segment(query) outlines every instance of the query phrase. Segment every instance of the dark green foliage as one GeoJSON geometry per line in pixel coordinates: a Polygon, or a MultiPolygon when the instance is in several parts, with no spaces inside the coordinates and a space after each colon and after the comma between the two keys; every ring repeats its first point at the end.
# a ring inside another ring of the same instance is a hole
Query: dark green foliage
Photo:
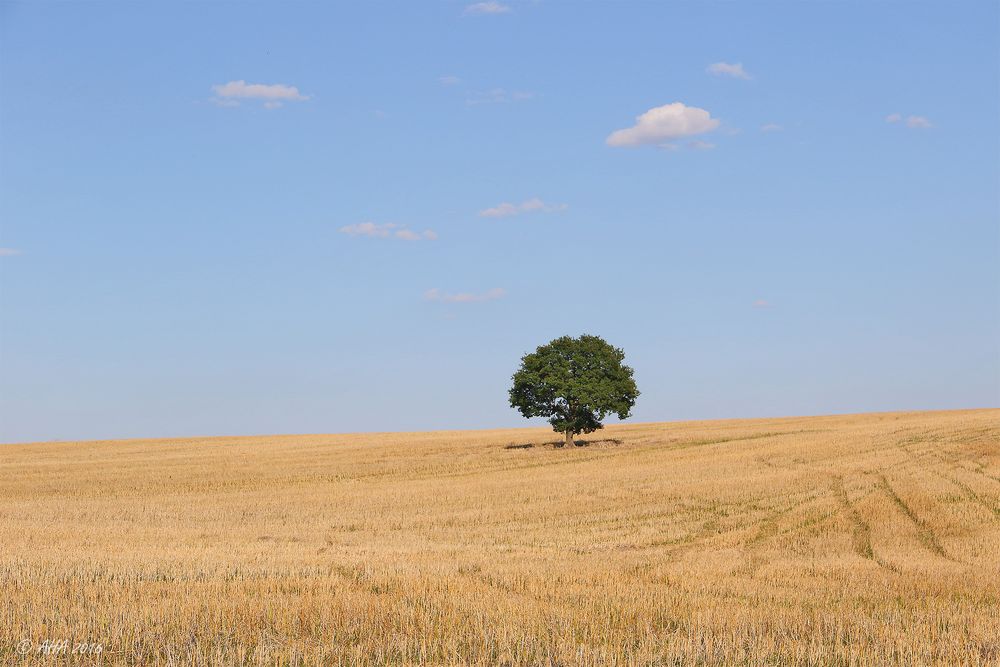
{"type": "Polygon", "coordinates": [[[555,431],[564,433],[569,444],[573,434],[591,432],[602,428],[601,420],[614,413],[622,420],[628,417],[639,393],[633,378],[633,369],[624,364],[624,353],[597,336],[583,335],[578,338],[563,336],[537,348],[535,352],[524,356],[520,367],[513,377],[513,385],[509,392],[510,404],[526,418],[541,416],[548,417],[555,431]]]}

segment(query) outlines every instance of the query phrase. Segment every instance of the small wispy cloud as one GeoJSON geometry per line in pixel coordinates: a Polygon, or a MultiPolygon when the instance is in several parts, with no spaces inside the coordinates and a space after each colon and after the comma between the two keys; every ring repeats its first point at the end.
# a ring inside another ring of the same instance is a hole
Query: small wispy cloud
{"type": "Polygon", "coordinates": [[[693,140],[687,143],[689,148],[696,150],[710,150],[715,148],[716,144],[700,140],[693,140]]]}
{"type": "Polygon", "coordinates": [[[397,238],[408,241],[435,240],[438,238],[436,233],[432,230],[425,230],[419,233],[409,229],[404,228],[396,231],[393,235],[397,238]]]}
{"type": "Polygon", "coordinates": [[[265,108],[277,108],[290,101],[304,101],[310,99],[310,95],[303,95],[297,87],[283,84],[248,84],[244,79],[221,84],[212,85],[212,89],[215,95],[212,101],[219,106],[239,106],[241,100],[245,99],[262,101],[265,108]]]}
{"type": "Polygon", "coordinates": [[[741,63],[716,62],[709,65],[706,69],[707,72],[716,76],[725,76],[739,79],[748,80],[752,79],[751,75],[746,71],[741,63]]]}
{"type": "Polygon", "coordinates": [[[467,292],[453,293],[446,293],[437,288],[433,288],[424,292],[423,298],[428,301],[432,301],[452,303],[465,303],[486,302],[496,300],[506,296],[506,291],[502,288],[494,288],[484,292],[478,293],[467,292]]]}
{"type": "Polygon", "coordinates": [[[769,301],[762,299],[758,299],[751,304],[753,308],[762,309],[772,308],[773,306],[769,301]]]}
{"type": "Polygon", "coordinates": [[[446,86],[452,86],[461,83],[461,79],[459,77],[451,75],[446,75],[438,78],[439,84],[446,86]]]}
{"type": "Polygon", "coordinates": [[[467,5],[462,13],[469,15],[495,15],[508,13],[511,11],[511,7],[495,0],[488,0],[467,5]]]}
{"type": "Polygon", "coordinates": [[[892,113],[885,117],[885,122],[892,124],[903,122],[908,128],[915,129],[927,129],[933,127],[929,119],[923,116],[915,115],[910,115],[905,117],[899,113],[892,113]]]}
{"type": "Polygon", "coordinates": [[[764,133],[769,133],[782,131],[784,128],[780,124],[772,123],[768,123],[760,126],[760,131],[764,133]]]}
{"type": "Polygon", "coordinates": [[[635,125],[631,127],[614,131],[606,139],[607,145],[615,147],[634,147],[644,145],[662,145],[666,142],[709,132],[717,128],[721,121],[714,119],[707,110],[696,107],[689,107],[679,101],[650,109],[637,117],[635,125]]]}
{"type": "Polygon", "coordinates": [[[501,88],[495,88],[488,90],[479,92],[466,99],[466,103],[470,105],[491,104],[505,103],[522,101],[530,99],[534,97],[534,93],[526,91],[511,91],[501,88]]]}
{"type": "Polygon", "coordinates": [[[404,225],[393,223],[362,222],[340,227],[339,232],[352,236],[361,236],[386,239],[393,238],[406,241],[436,240],[438,236],[434,231],[429,229],[419,232],[410,229],[404,225]]]}
{"type": "Polygon", "coordinates": [[[563,203],[559,204],[550,204],[545,202],[539,198],[535,197],[519,203],[504,202],[496,206],[485,209],[479,212],[480,217],[498,218],[514,216],[526,213],[539,212],[556,212],[568,210],[568,204],[563,203]]]}
{"type": "Polygon", "coordinates": [[[9,256],[14,256],[22,254],[22,251],[17,249],[12,248],[0,247],[0,257],[9,256]]]}

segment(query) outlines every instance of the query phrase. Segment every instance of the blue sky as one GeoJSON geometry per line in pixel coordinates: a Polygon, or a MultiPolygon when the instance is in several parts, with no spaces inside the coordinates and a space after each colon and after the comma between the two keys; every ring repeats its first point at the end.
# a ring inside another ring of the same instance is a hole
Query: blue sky
{"type": "Polygon", "coordinates": [[[1,3],[0,32],[0,441],[124,437],[482,428],[526,424],[506,403],[506,391],[520,356],[559,334],[597,333],[625,350],[642,392],[633,419],[646,421],[1000,405],[1000,19],[996,2],[581,3],[504,1],[479,3],[1,3]]]}

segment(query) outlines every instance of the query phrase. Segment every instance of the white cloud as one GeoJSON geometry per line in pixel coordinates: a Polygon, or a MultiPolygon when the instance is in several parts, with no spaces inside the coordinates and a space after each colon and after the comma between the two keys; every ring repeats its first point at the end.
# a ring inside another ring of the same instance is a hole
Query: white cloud
{"type": "Polygon", "coordinates": [[[475,3],[465,6],[464,13],[474,15],[492,15],[508,13],[512,10],[509,6],[495,0],[489,0],[475,3]]]}
{"type": "Polygon", "coordinates": [[[310,96],[301,94],[297,87],[281,84],[249,84],[241,80],[220,84],[213,85],[212,89],[216,96],[212,101],[220,106],[238,106],[240,99],[262,100],[266,108],[276,108],[282,106],[285,101],[304,101],[310,99],[310,96]]]}
{"type": "Polygon", "coordinates": [[[479,217],[489,217],[493,218],[508,217],[531,212],[554,212],[563,211],[568,209],[568,205],[564,203],[560,204],[548,204],[536,197],[527,200],[518,204],[508,202],[504,202],[496,206],[479,211],[479,217]]]}
{"type": "Polygon", "coordinates": [[[527,100],[534,97],[534,93],[525,91],[508,91],[502,88],[494,88],[489,90],[479,92],[466,100],[467,104],[472,105],[513,102],[527,100]]]}
{"type": "Polygon", "coordinates": [[[461,79],[456,76],[449,75],[445,76],[442,76],[438,79],[441,84],[447,86],[457,85],[457,84],[461,83],[461,79]]]}
{"type": "Polygon", "coordinates": [[[354,236],[364,236],[376,238],[394,238],[407,241],[436,240],[439,236],[432,230],[425,230],[421,232],[413,231],[405,226],[394,223],[385,223],[364,222],[340,227],[339,232],[354,236]]]}
{"type": "Polygon", "coordinates": [[[394,234],[394,236],[399,239],[408,241],[435,240],[438,238],[436,233],[430,229],[419,233],[409,229],[404,228],[397,230],[394,234]]]}
{"type": "Polygon", "coordinates": [[[762,309],[774,307],[771,303],[763,299],[758,299],[751,304],[753,308],[757,308],[762,309]]]}
{"type": "Polygon", "coordinates": [[[609,146],[637,146],[651,144],[661,144],[672,140],[709,132],[717,128],[721,122],[711,117],[709,111],[695,107],[689,107],[679,101],[650,109],[636,118],[636,124],[632,127],[614,131],[607,137],[606,142],[609,146]]]}
{"type": "Polygon", "coordinates": [[[479,215],[482,217],[505,217],[515,215],[520,212],[520,206],[505,202],[497,206],[480,211],[479,215]]]}
{"type": "Polygon", "coordinates": [[[425,300],[453,303],[465,303],[484,302],[496,300],[506,296],[506,290],[500,288],[496,288],[480,293],[471,293],[467,292],[455,293],[446,293],[437,288],[433,288],[426,291],[423,296],[425,300]]]}
{"type": "Polygon", "coordinates": [[[911,115],[904,117],[899,113],[893,113],[886,116],[885,121],[888,123],[894,123],[905,122],[906,127],[913,129],[926,129],[934,127],[927,117],[916,115],[911,115]]]}
{"type": "Polygon", "coordinates": [[[22,254],[20,250],[12,248],[4,248],[0,247],[0,257],[7,256],[14,256],[22,254]]]}
{"type": "Polygon", "coordinates": [[[397,225],[390,223],[379,224],[372,222],[363,222],[341,227],[338,231],[354,236],[388,237],[397,225]]]}
{"type": "Polygon", "coordinates": [[[785,128],[779,124],[773,123],[768,123],[761,126],[760,129],[761,132],[768,133],[781,131],[785,128]]]}
{"type": "Polygon", "coordinates": [[[709,150],[713,149],[717,146],[713,143],[700,140],[693,140],[688,143],[688,147],[695,150],[709,150]]]}
{"type": "Polygon", "coordinates": [[[742,63],[734,63],[718,62],[709,65],[705,70],[709,73],[718,76],[726,76],[746,80],[753,78],[744,69],[742,63]]]}

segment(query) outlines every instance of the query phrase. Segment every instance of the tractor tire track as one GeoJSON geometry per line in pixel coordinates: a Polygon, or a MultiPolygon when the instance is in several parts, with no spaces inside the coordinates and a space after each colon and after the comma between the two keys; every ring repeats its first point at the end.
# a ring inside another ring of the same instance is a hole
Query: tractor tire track
{"type": "Polygon", "coordinates": [[[841,508],[851,525],[852,529],[851,534],[853,547],[856,554],[873,562],[883,568],[898,573],[898,569],[893,565],[879,557],[875,551],[871,539],[871,529],[869,525],[862,517],[848,496],[841,476],[833,474],[831,486],[841,508]]]}
{"type": "Polygon", "coordinates": [[[884,474],[880,474],[880,484],[882,489],[893,503],[910,519],[917,531],[918,538],[928,551],[949,561],[956,562],[956,560],[948,554],[940,543],[935,533],[924,521],[920,519],[898,494],[890,484],[884,474]]]}

